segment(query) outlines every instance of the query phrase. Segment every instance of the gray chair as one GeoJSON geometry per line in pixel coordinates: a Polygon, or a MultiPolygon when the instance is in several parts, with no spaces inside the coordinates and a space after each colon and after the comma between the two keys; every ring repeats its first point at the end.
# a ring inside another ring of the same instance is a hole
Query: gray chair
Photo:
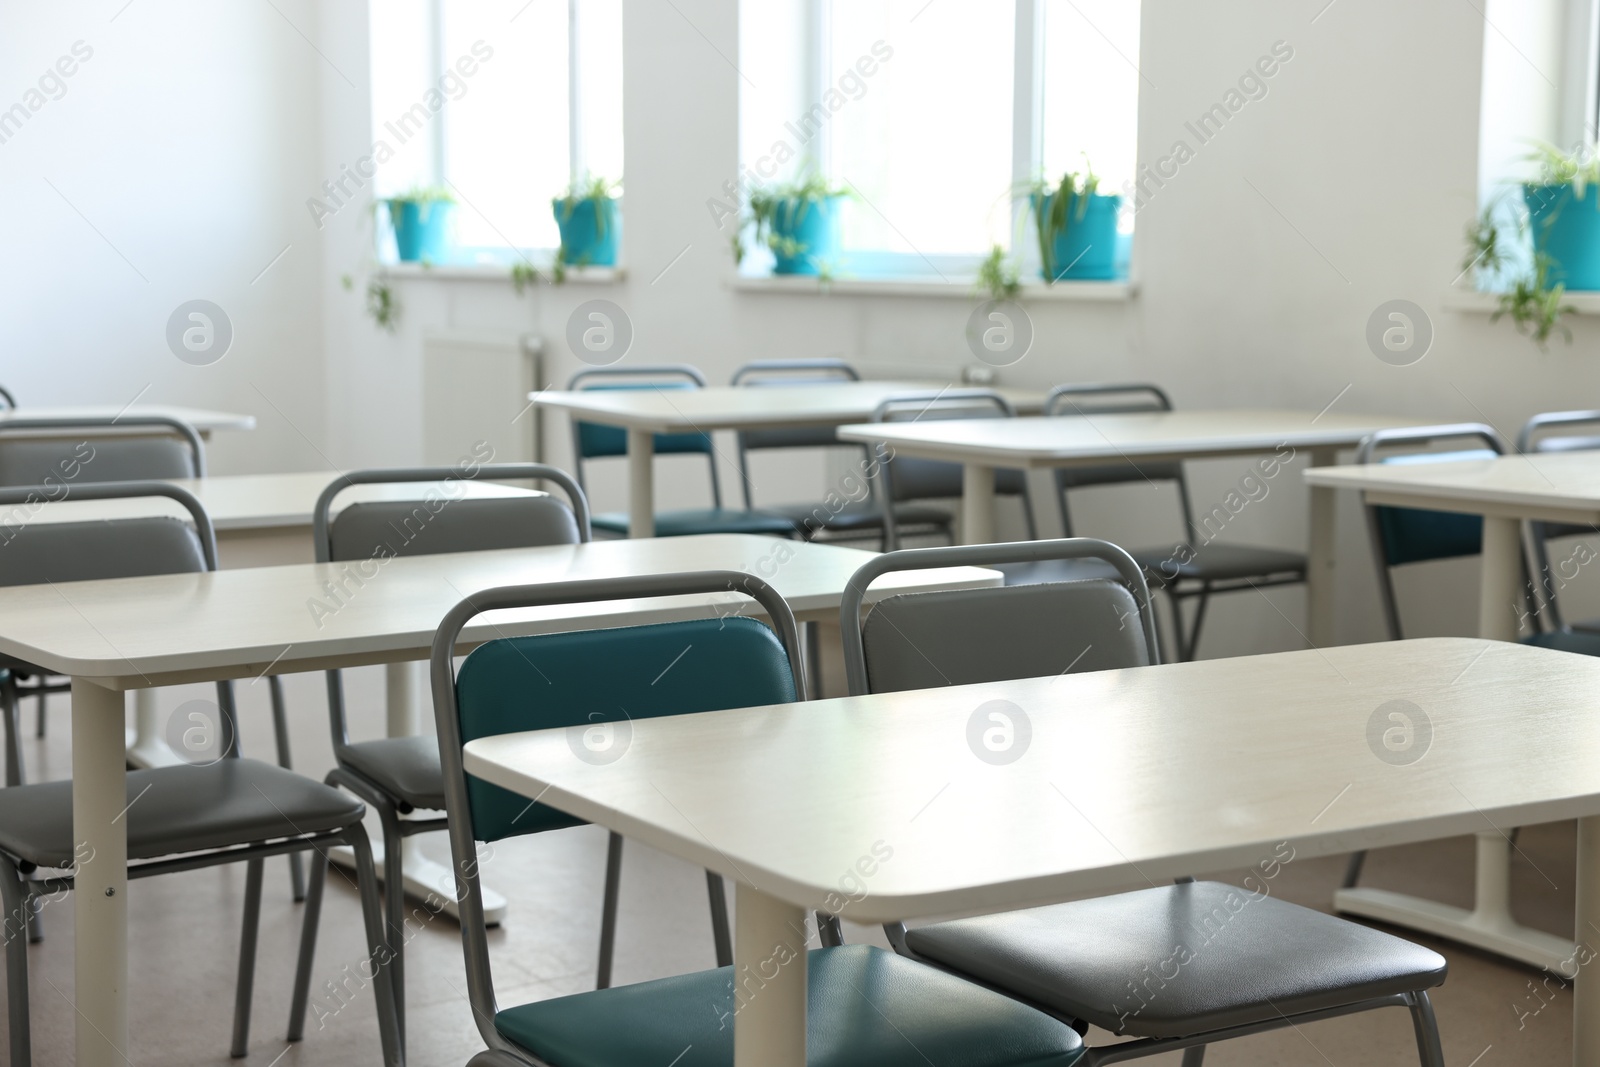
{"type": "MultiPolygon", "coordinates": [[[[339,476],[320,495],[313,510],[313,537],[317,562],[364,561],[379,553],[398,556],[534,547],[588,542],[591,538],[589,508],[583,491],[565,471],[543,464],[492,464],[479,467],[472,480],[541,480],[560,486],[570,503],[549,495],[453,500],[430,510],[420,500],[353,503],[332,515],[332,504],[352,485],[443,482],[464,477],[453,467],[365,470],[339,476]]],[[[324,780],[352,791],[378,812],[384,837],[386,913],[393,938],[393,973],[402,1036],[404,1032],[404,884],[400,858],[404,837],[446,829],[445,818],[401,818],[419,811],[445,811],[445,790],[437,741],[433,736],[350,740],[340,671],[327,672],[330,723],[337,765],[324,780]]],[[[602,989],[610,984],[614,950],[622,839],[613,833],[609,842],[597,980],[602,989]]],[[[718,953],[732,957],[723,888],[719,880],[708,884],[718,953]]]]}
{"type": "MultiPolygon", "coordinates": [[[[559,727],[582,728],[592,707],[622,705],[634,714],[683,715],[804,700],[805,694],[794,615],[772,587],[745,573],[711,572],[494,589],[469,597],[447,615],[434,638],[432,665],[435,712],[445,770],[453,855],[462,889],[460,900],[470,1006],[487,1049],[470,1060],[475,1067],[572,1067],[729,1064],[733,1059],[735,975],[731,966],[505,1008],[496,1003],[478,884],[477,841],[496,842],[571,817],[464,774],[461,751],[469,740],[514,730],[559,727]],[[453,659],[464,627],[478,614],[499,608],[722,592],[739,592],[759,602],[773,626],[748,618],[704,618],[633,627],[500,639],[479,646],[457,670],[453,659]],[[696,652],[658,686],[652,664],[688,643],[696,652]]],[[[861,945],[827,947],[807,954],[809,1058],[812,1067],[921,1067],[931,1054],[948,1067],[1070,1067],[1082,1056],[1081,1038],[1068,1026],[1015,1001],[883,950],[861,945]]],[[[742,987],[762,979],[749,975],[739,979],[742,987]]]]}
{"type": "Polygon", "coordinates": [[[0,402],[5,410],[15,410],[18,406],[17,402],[13,394],[4,386],[0,386],[0,402]]]}
{"type": "MultiPolygon", "coordinates": [[[[884,510],[873,497],[874,479],[870,478],[871,459],[868,447],[839,441],[834,425],[772,429],[742,430],[737,435],[743,500],[747,509],[753,506],[753,481],[750,474],[749,455],[753,451],[846,448],[861,453],[860,474],[853,479],[865,495],[860,500],[846,499],[857,491],[847,485],[838,505],[826,502],[766,506],[763,510],[788,516],[808,541],[826,533],[841,541],[873,536],[883,542],[884,510]]],[[[832,358],[752,361],[737,368],[729,384],[748,387],[782,387],[860,381],[860,374],[846,361],[832,358]]],[[[953,518],[948,511],[936,507],[904,504],[894,510],[900,536],[930,534],[950,538],[953,518]]]]}
{"type": "MultiPolygon", "coordinates": [[[[885,927],[898,952],[940,966],[1082,1027],[1090,1023],[1132,1040],[1088,1049],[1082,1062],[1090,1067],[1183,1049],[1185,1067],[1199,1067],[1208,1043],[1390,1005],[1410,1009],[1423,1067],[1444,1067],[1428,991],[1444,981],[1447,962],[1437,954],[1384,933],[1265,896],[1252,897],[1247,910],[1225,905],[1240,894],[1232,885],[1184,880],[1174,885],[916,928],[885,927]],[[1162,964],[1219,908],[1232,916],[1226,938],[1208,944],[1169,976],[1162,964]],[[1128,981],[1154,962],[1160,971],[1159,995],[1134,1000],[1128,981]]],[[[846,668],[852,695],[1157,664],[1159,655],[1150,597],[1139,562],[1107,541],[1077,539],[903,551],[877,556],[849,581],[840,610],[846,668]],[[870,583],[886,573],[929,568],[1096,558],[1113,569],[1117,577],[1026,586],[895,595],[881,600],[862,624],[861,607],[870,583]]],[[[838,938],[838,924],[827,924],[828,937],[838,938]]]]}
{"type": "MultiPolygon", "coordinates": [[[[1185,532],[1183,541],[1130,552],[1143,568],[1147,581],[1169,599],[1177,659],[1192,660],[1212,595],[1305,583],[1309,562],[1303,553],[1257,546],[1217,543],[1214,532],[1197,522],[1181,461],[1128,461],[1098,466],[1057,468],[1054,473],[1063,531],[1069,538],[1074,532],[1068,501],[1069,492],[1078,488],[1139,483],[1152,484],[1170,482],[1176,486],[1185,532]],[[1181,604],[1190,599],[1197,600],[1193,620],[1185,629],[1181,604]]],[[[1047,395],[1044,415],[1081,417],[1172,411],[1172,401],[1160,387],[1148,383],[1060,384],[1047,395]]]]}
{"type": "MultiPolygon", "coordinates": [[[[1519,433],[1516,442],[1516,451],[1525,454],[1600,450],[1600,410],[1580,410],[1537,414],[1528,420],[1519,433]],[[1588,432],[1571,433],[1573,427],[1584,427],[1588,432]],[[1569,431],[1561,434],[1549,433],[1558,428],[1569,431]]],[[[1558,599],[1559,589],[1573,576],[1555,573],[1550,564],[1548,542],[1559,539],[1596,536],[1600,530],[1589,524],[1531,522],[1528,526],[1530,548],[1538,576],[1538,590],[1553,629],[1593,633],[1600,633],[1600,618],[1566,623],[1558,599]]]]}
{"type": "MultiPolygon", "coordinates": [[[[231,1055],[247,1054],[264,858],[345,844],[355,851],[369,951],[375,964],[381,1037],[389,1063],[398,1052],[379,898],[370,847],[363,825],[364,805],[338,791],[279,767],[240,756],[232,683],[217,683],[218,739],[210,762],[129,772],[127,822],[130,879],[242,862],[247,868],[231,1055]]],[[[176,486],[160,482],[75,483],[75,500],[164,497],[183,505],[193,522],[158,516],[23,527],[0,551],[0,585],[214,571],[218,562],[211,523],[198,499],[176,486]]],[[[11,1065],[24,1067],[31,1062],[27,945],[19,929],[33,925],[42,898],[74,889],[75,842],[71,780],[0,788],[0,896],[6,911],[6,961],[11,1065]]],[[[316,931],[312,910],[302,932],[301,959],[311,959],[316,931]]],[[[320,901],[326,864],[314,864],[309,894],[312,908],[320,901]]],[[[33,489],[0,489],[0,507],[26,502],[33,489]]],[[[16,701],[7,696],[7,717],[16,716],[16,701]]]]}
{"type": "MultiPolygon", "coordinates": [[[[885,455],[880,466],[877,496],[884,514],[884,545],[887,552],[899,548],[899,527],[911,517],[901,510],[909,502],[942,499],[959,499],[963,494],[963,465],[939,460],[885,455]]],[[[1017,414],[1012,404],[996,391],[979,389],[909,392],[886,399],[876,409],[869,421],[878,422],[997,417],[1011,418],[1017,414]]],[[[1029,541],[1038,538],[1026,471],[1004,469],[995,471],[995,495],[1019,498],[1029,541]]],[[[954,517],[946,511],[944,529],[948,535],[953,526],[954,517]]]]}
{"type": "MultiPolygon", "coordinates": [[[[707,431],[653,434],[654,455],[701,455],[706,459],[713,504],[711,508],[657,510],[655,517],[655,535],[661,537],[719,533],[740,533],[792,537],[799,533],[797,523],[781,514],[761,509],[724,508],[714,438],[707,431]]],[[[568,380],[568,390],[643,390],[670,391],[703,388],[708,383],[698,368],[685,364],[593,367],[580,371],[568,380]]],[[[621,427],[587,422],[574,418],[571,422],[575,470],[579,486],[587,492],[585,469],[588,460],[627,457],[627,432],[621,427]]],[[[619,511],[592,516],[593,529],[621,537],[629,536],[630,516],[619,511]]]]}

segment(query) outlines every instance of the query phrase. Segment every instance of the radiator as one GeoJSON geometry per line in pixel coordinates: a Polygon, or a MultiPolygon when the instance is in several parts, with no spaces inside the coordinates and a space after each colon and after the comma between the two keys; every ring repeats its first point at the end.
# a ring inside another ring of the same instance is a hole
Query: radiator
{"type": "Polygon", "coordinates": [[[423,410],[421,450],[424,464],[452,464],[474,453],[479,442],[489,442],[496,462],[540,462],[544,456],[541,410],[529,404],[528,396],[540,378],[543,344],[538,336],[454,331],[430,331],[424,335],[422,368],[423,410]]]}

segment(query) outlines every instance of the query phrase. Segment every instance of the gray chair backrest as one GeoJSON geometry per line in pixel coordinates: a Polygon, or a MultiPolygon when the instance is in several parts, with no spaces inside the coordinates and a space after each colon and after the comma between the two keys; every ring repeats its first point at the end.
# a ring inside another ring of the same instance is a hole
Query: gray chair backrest
{"type": "MultiPolygon", "coordinates": [[[[761,387],[801,386],[860,380],[860,374],[847,361],[831,358],[753,361],[740,366],[729,381],[732,386],[761,387]]],[[[737,438],[744,503],[747,508],[752,506],[752,483],[749,472],[748,451],[774,449],[826,448],[840,446],[834,425],[738,431],[737,438]]]]}
{"type": "Polygon", "coordinates": [[[1537,414],[1529,419],[1516,438],[1516,450],[1520,453],[1575,451],[1600,449],[1600,433],[1566,434],[1559,436],[1544,436],[1545,432],[1556,427],[1587,426],[1593,431],[1600,430],[1600,410],[1575,410],[1537,414]]]}
{"type": "MultiPolygon", "coordinates": [[[[1169,412],[1174,408],[1168,394],[1154,383],[1069,383],[1056,386],[1047,395],[1043,409],[1044,416],[1089,417],[1107,415],[1169,412]]],[[[1073,528],[1066,494],[1073,489],[1089,486],[1171,482],[1176,484],[1187,537],[1193,536],[1194,523],[1191,504],[1182,463],[1174,461],[1149,461],[1135,462],[1131,460],[1094,466],[1057,468],[1053,473],[1064,531],[1071,535],[1073,528]]]]}
{"type": "MultiPolygon", "coordinates": [[[[703,372],[689,364],[591,367],[578,371],[567,382],[567,390],[594,389],[604,390],[705,388],[708,384],[703,372]]],[[[575,472],[579,486],[586,490],[586,462],[591,458],[627,456],[627,432],[622,427],[587,422],[575,417],[570,420],[575,472]]],[[[673,454],[698,454],[706,457],[714,507],[722,507],[722,495],[713,437],[708,433],[690,431],[653,434],[654,451],[657,456],[673,454]]]]}
{"type": "MultiPolygon", "coordinates": [[[[1005,397],[991,389],[946,390],[911,392],[884,399],[872,414],[871,422],[910,421],[1015,416],[1015,409],[1005,397]]],[[[962,466],[957,463],[908,457],[893,457],[881,464],[884,500],[894,502],[961,497],[962,493],[962,466]]],[[[997,492],[1004,492],[1009,488],[997,479],[997,492]]]]}
{"type": "Polygon", "coordinates": [[[1016,543],[905,550],[878,555],[856,572],[846,587],[840,614],[847,678],[851,694],[887,692],[1146,665],[1159,662],[1159,651],[1147,584],[1137,563],[1120,547],[1088,537],[1016,543]],[[900,594],[883,598],[862,623],[861,606],[871,581],[888,572],[960,566],[981,566],[1066,559],[1097,559],[1112,565],[1118,577],[1033,585],[900,594]]]}
{"type": "Polygon", "coordinates": [[[174,417],[142,416],[61,419],[18,416],[0,421],[0,486],[32,486],[49,484],[51,479],[72,481],[80,478],[102,483],[160,479],[191,479],[205,476],[204,444],[194,427],[174,417]],[[163,434],[137,432],[141,429],[167,431],[163,434]]]}
{"type": "Polygon", "coordinates": [[[17,401],[12,393],[4,386],[0,386],[0,403],[3,403],[4,408],[14,410],[18,407],[17,401]]]}
{"type": "Polygon", "coordinates": [[[400,556],[532,547],[590,541],[590,513],[584,493],[565,471],[543,464],[491,464],[478,466],[468,477],[457,467],[392,468],[356,471],[339,476],[322,491],[313,510],[313,543],[318,562],[366,559],[381,551],[400,556]],[[354,485],[389,483],[459,483],[502,480],[540,480],[556,483],[567,495],[571,506],[550,495],[471,499],[440,495],[416,500],[354,503],[330,518],[332,504],[339,494],[354,485]]]}

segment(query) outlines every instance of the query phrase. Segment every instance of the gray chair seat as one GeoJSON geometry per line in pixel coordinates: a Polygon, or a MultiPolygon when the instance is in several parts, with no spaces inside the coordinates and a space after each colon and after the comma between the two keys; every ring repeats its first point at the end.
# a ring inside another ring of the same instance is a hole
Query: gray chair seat
{"type": "MultiPolygon", "coordinates": [[[[807,1060],[809,1067],[927,1067],[931,1063],[979,1067],[1069,1067],[1082,1057],[1083,1042],[1069,1026],[1008,998],[876,947],[858,945],[810,951],[808,958],[807,1060]]],[[[615,1067],[656,1064],[677,1067],[732,1067],[735,997],[733,967],[722,968],[526,1004],[498,1012],[493,1022],[500,1034],[555,1067],[615,1067]]]]}
{"type": "MultiPolygon", "coordinates": [[[[848,505],[835,513],[830,513],[826,505],[822,502],[767,506],[761,510],[783,516],[802,529],[808,521],[820,524],[822,528],[835,531],[877,531],[883,527],[883,515],[880,505],[870,500],[848,505]]],[[[895,506],[895,519],[901,526],[927,526],[948,527],[955,519],[950,510],[934,506],[910,504],[895,506]]]]}
{"type": "Polygon", "coordinates": [[[372,781],[386,792],[403,800],[414,808],[443,811],[445,807],[441,763],[436,737],[429,735],[378,739],[350,744],[341,749],[339,755],[342,763],[372,781]]]}
{"type": "Polygon", "coordinates": [[[1446,979],[1447,960],[1433,951],[1370,928],[1221,883],[1195,882],[933,925],[909,931],[906,944],[920,956],[1024,996],[1041,1005],[1123,1036],[1180,1037],[1434,987],[1446,979]],[[1215,942],[1222,951],[1206,951],[1215,942]]]}
{"type": "MultiPolygon", "coordinates": [[[[242,758],[222,760],[210,766],[185,765],[128,772],[127,781],[128,856],[137,860],[336,830],[348,826],[364,814],[364,805],[350,795],[271,764],[242,758]]],[[[0,849],[17,859],[43,867],[70,866],[74,857],[71,780],[63,780],[0,789],[0,849]]]]}
{"type": "MultiPolygon", "coordinates": [[[[771,511],[711,507],[699,509],[686,509],[657,512],[654,517],[656,536],[663,537],[718,533],[763,534],[790,537],[796,533],[797,525],[794,520],[771,511]]],[[[619,512],[594,515],[591,521],[592,528],[626,536],[629,532],[629,515],[619,512]]]]}
{"type": "Polygon", "coordinates": [[[1170,545],[1131,551],[1131,555],[1145,569],[1149,582],[1158,586],[1180,581],[1221,581],[1247,579],[1261,579],[1292,574],[1303,577],[1308,567],[1307,557],[1304,553],[1254,546],[1211,543],[1203,546],[1170,545]]]}

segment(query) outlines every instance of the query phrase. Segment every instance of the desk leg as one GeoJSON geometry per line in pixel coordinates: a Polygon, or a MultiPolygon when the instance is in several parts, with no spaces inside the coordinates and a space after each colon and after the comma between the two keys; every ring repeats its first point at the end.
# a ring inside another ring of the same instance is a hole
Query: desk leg
{"type": "Polygon", "coordinates": [[[80,679],[72,680],[72,790],[74,836],[78,858],[75,909],[75,1000],[76,1004],[75,1061],[80,1067],[120,1067],[128,1062],[128,969],[126,792],[125,747],[125,702],[123,694],[80,679]]]}
{"type": "Polygon", "coordinates": [[[1515,641],[1518,637],[1518,609],[1522,592],[1522,549],[1520,521],[1512,519],[1487,517],[1483,521],[1482,553],[1478,636],[1492,640],[1515,641]]]}
{"type": "Polygon", "coordinates": [[[807,952],[805,911],[772,898],[740,883],[736,890],[734,1067],[806,1067],[807,952]]]}
{"type": "Polygon", "coordinates": [[[1587,949],[1573,963],[1567,972],[1576,971],[1573,1010],[1574,1024],[1573,1065],[1577,1066],[1600,1063],[1600,974],[1596,974],[1595,967],[1600,965],[1594,954],[1600,947],[1600,878],[1600,817],[1589,817],[1578,820],[1576,904],[1576,934],[1578,943],[1587,949]]]}
{"type": "Polygon", "coordinates": [[[140,689],[133,692],[135,727],[135,737],[127,749],[126,760],[130,765],[140,768],[150,768],[176,765],[182,761],[166,742],[155,689],[140,689]]]}
{"type": "MultiPolygon", "coordinates": [[[[1335,606],[1334,597],[1336,546],[1336,490],[1312,485],[1310,489],[1307,588],[1307,639],[1313,648],[1330,647],[1335,641],[1335,606]]],[[[1313,467],[1334,465],[1337,455],[1333,449],[1311,449],[1309,465],[1313,467]]]]}
{"type": "Polygon", "coordinates": [[[961,542],[965,544],[991,544],[995,538],[995,472],[993,468],[967,463],[963,468],[962,528],[961,542]]]}
{"type": "Polygon", "coordinates": [[[647,538],[655,536],[653,478],[654,436],[651,432],[628,429],[627,434],[627,445],[630,485],[629,536],[633,538],[647,538]]]}

